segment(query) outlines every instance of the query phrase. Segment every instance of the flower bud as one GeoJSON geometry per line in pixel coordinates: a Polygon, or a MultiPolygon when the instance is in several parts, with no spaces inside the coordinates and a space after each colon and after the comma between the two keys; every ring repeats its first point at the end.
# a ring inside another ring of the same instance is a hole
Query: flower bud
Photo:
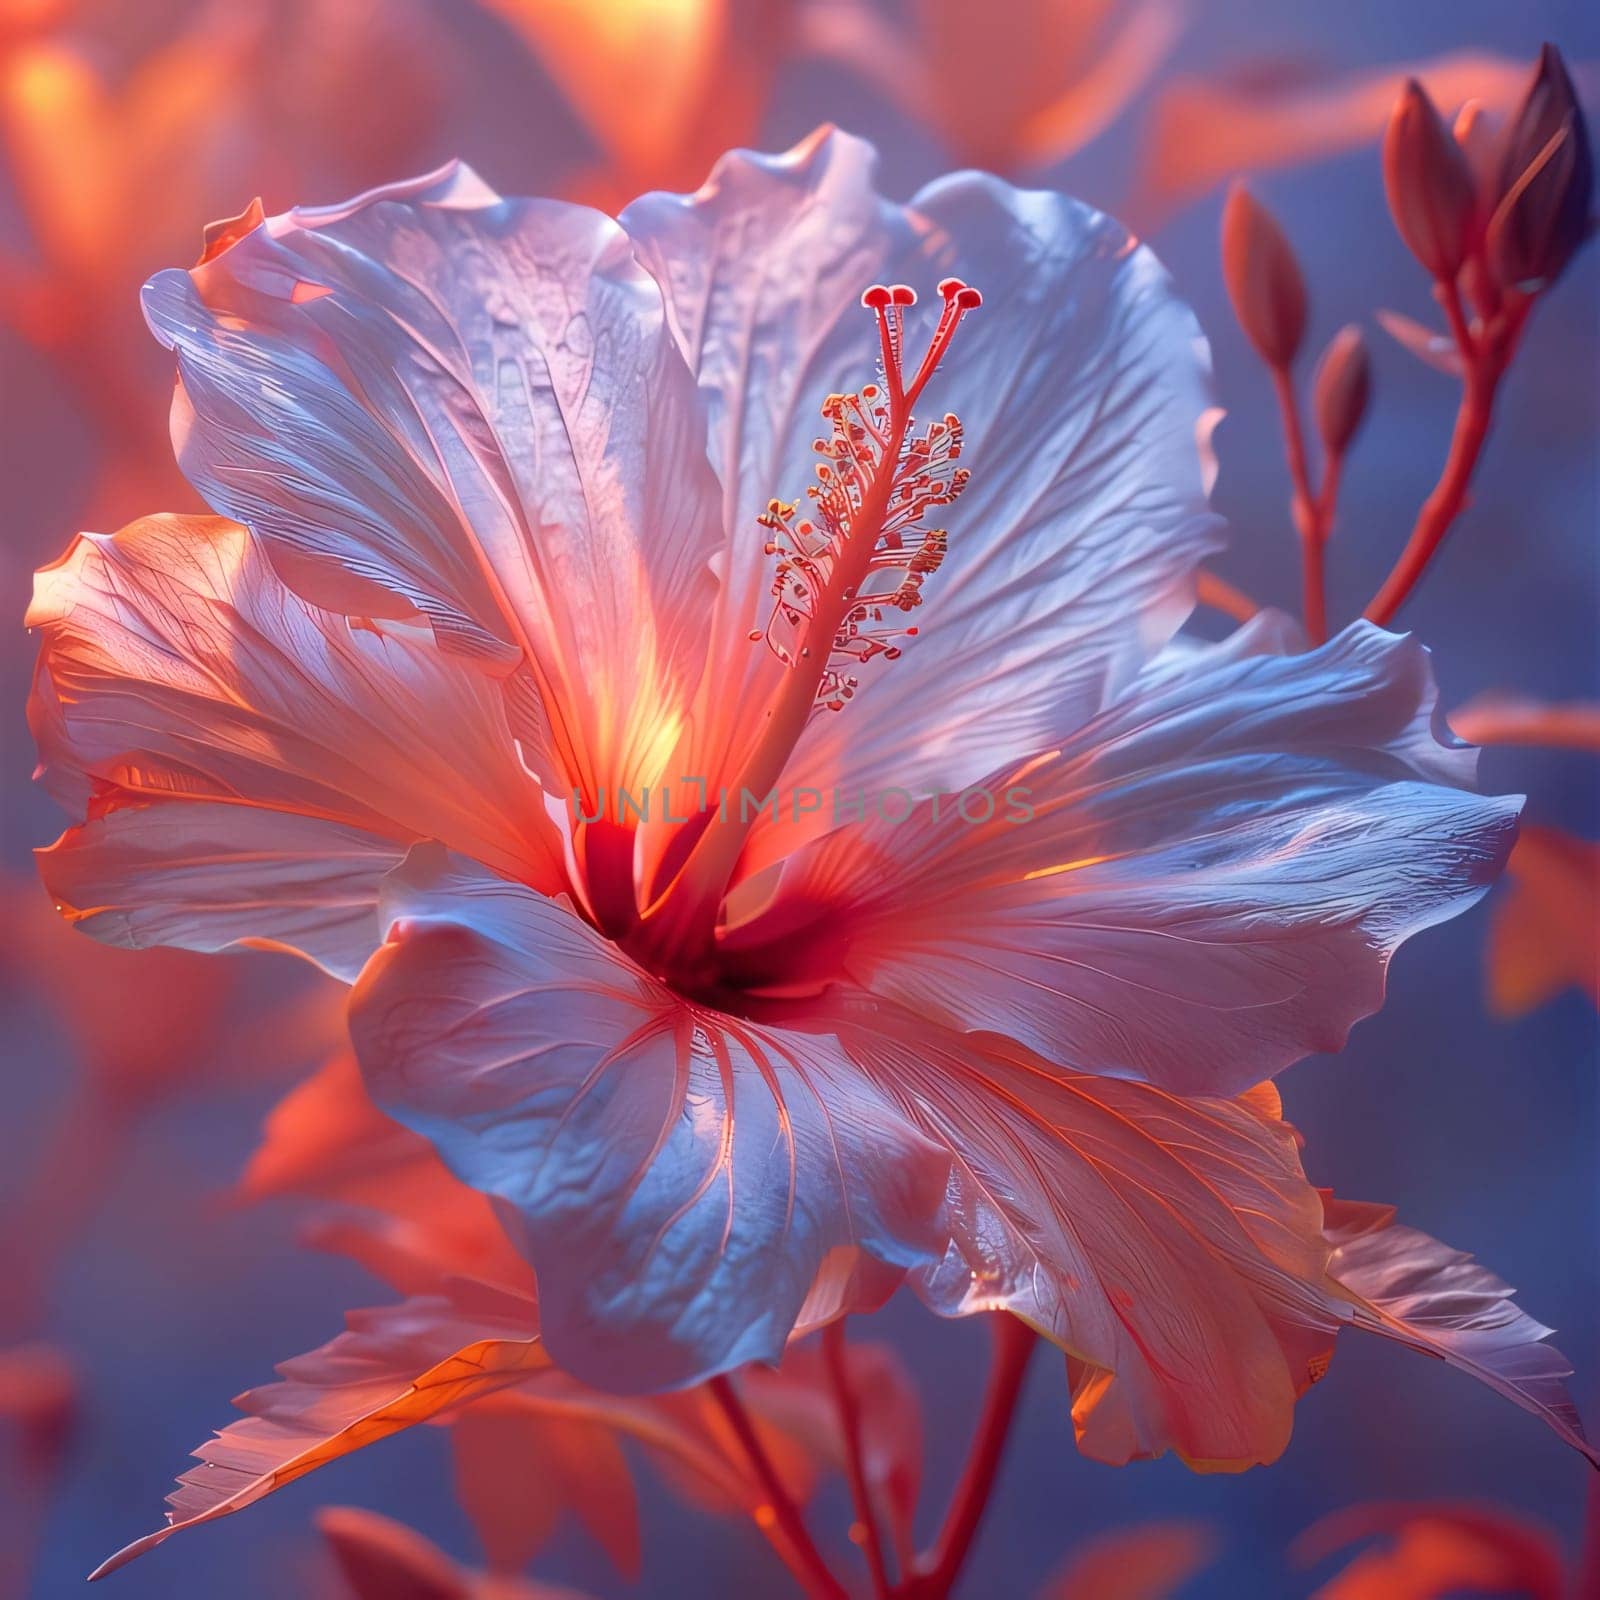
{"type": "Polygon", "coordinates": [[[1555,281],[1589,233],[1586,194],[1580,207],[1573,202],[1585,173],[1579,142],[1581,135],[1575,119],[1570,118],[1500,203],[1488,227],[1487,250],[1491,272],[1502,286],[1530,295],[1544,289],[1555,281]]]}
{"type": "Polygon", "coordinates": [[[1474,183],[1483,216],[1491,213],[1499,197],[1498,180],[1504,127],[1502,119],[1477,100],[1468,100],[1461,108],[1452,129],[1454,138],[1463,155],[1474,183]]]}
{"type": "Polygon", "coordinates": [[[1330,342],[1319,361],[1313,380],[1313,415],[1318,433],[1329,458],[1344,454],[1366,414],[1371,390],[1368,350],[1360,329],[1352,324],[1341,328],[1330,342]]]}
{"type": "Polygon", "coordinates": [[[1491,267],[1501,284],[1531,294],[1555,281],[1588,234],[1593,185],[1593,166],[1585,120],[1560,53],[1546,44],[1526,97],[1507,130],[1499,174],[1499,199],[1489,226],[1488,244],[1491,267]]]}
{"type": "Polygon", "coordinates": [[[1458,380],[1465,377],[1465,365],[1461,352],[1454,339],[1403,314],[1387,309],[1378,309],[1375,319],[1400,346],[1425,364],[1458,380]]]}
{"type": "Polygon", "coordinates": [[[1304,336],[1308,304],[1302,274],[1292,249],[1277,222],[1241,183],[1235,183],[1229,193],[1222,216],[1222,261],[1225,284],[1238,322],[1262,358],[1273,368],[1286,368],[1292,363],[1304,336]]]}
{"type": "Polygon", "coordinates": [[[1383,142],[1383,170],[1388,203],[1398,231],[1415,257],[1437,281],[1452,281],[1459,271],[1471,245],[1477,203],[1474,182],[1463,153],[1420,84],[1414,79],[1409,80],[1391,117],[1383,142]]]}
{"type": "Polygon", "coordinates": [[[1583,165],[1592,186],[1592,172],[1588,159],[1587,132],[1577,94],[1559,51],[1548,43],[1542,49],[1534,74],[1521,104],[1509,123],[1501,154],[1497,198],[1502,200],[1572,117],[1576,119],[1584,159],[1583,165]]]}

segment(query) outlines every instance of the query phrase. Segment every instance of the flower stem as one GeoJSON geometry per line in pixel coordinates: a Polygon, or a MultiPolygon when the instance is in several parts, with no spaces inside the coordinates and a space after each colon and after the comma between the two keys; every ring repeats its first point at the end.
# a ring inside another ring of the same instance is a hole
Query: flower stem
{"type": "Polygon", "coordinates": [[[965,1562],[989,1502],[1014,1417],[1030,1357],[1039,1337],[1032,1328],[1006,1312],[994,1320],[995,1346],[985,1398],[968,1460],[932,1552],[924,1560],[920,1574],[902,1590],[916,1600],[945,1600],[965,1562]]]}
{"type": "Polygon", "coordinates": [[[1387,627],[1418,583],[1457,518],[1466,506],[1469,485],[1490,428],[1496,392],[1526,314],[1526,303],[1496,319],[1480,342],[1467,324],[1458,288],[1453,283],[1437,285],[1436,292],[1463,360],[1464,384],[1447,458],[1437,483],[1422,506],[1406,546],[1363,614],[1370,620],[1387,627]]]}
{"type": "Polygon", "coordinates": [[[845,1450],[847,1476],[874,1596],[879,1600],[888,1600],[891,1590],[879,1528],[872,1504],[864,1463],[859,1402],[848,1369],[844,1318],[827,1324],[822,1335],[823,1356],[838,1411],[845,1450]]]}
{"type": "Polygon", "coordinates": [[[1600,753],[1600,707],[1584,702],[1540,704],[1491,695],[1480,697],[1449,715],[1451,729],[1469,744],[1481,745],[1519,746],[1600,753]]]}
{"type": "Polygon", "coordinates": [[[1292,490],[1291,509],[1302,553],[1303,622],[1311,646],[1321,645],[1327,638],[1325,555],[1327,528],[1323,512],[1324,501],[1312,491],[1299,408],[1290,375],[1286,367],[1278,366],[1271,369],[1283,427],[1292,490]]]}
{"type": "Polygon", "coordinates": [[[1211,572],[1203,570],[1198,573],[1197,590],[1197,601],[1219,612],[1242,624],[1251,621],[1262,608],[1249,596],[1235,586],[1211,572]]]}
{"type": "Polygon", "coordinates": [[[1441,477],[1422,508],[1411,536],[1399,559],[1364,612],[1368,619],[1386,627],[1415,587],[1465,503],[1467,487],[1490,424],[1492,397],[1470,373],[1456,420],[1449,455],[1441,477]]]}
{"type": "MultiPolygon", "coordinates": [[[[709,1388],[748,1459],[766,1498],[765,1511],[770,1511],[775,1530],[783,1536],[780,1552],[806,1593],[816,1600],[849,1600],[847,1589],[837,1580],[809,1534],[799,1510],[776,1471],[731,1380],[723,1374],[711,1379],[709,1388]]],[[[764,1520],[758,1512],[758,1524],[764,1520]]]]}

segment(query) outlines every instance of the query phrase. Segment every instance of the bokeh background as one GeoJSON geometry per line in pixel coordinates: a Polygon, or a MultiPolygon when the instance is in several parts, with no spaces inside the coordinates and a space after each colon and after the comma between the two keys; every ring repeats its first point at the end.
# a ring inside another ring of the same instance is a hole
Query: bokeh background
{"type": "MultiPolygon", "coordinates": [[[[1140,84],[1107,81],[1098,42],[1083,47],[1080,120],[1054,151],[1010,142],[995,108],[1022,99],[1041,58],[1066,59],[1041,22],[1064,3],[882,4],[868,19],[832,4],[798,19],[763,0],[732,4],[734,44],[685,89],[667,55],[639,48],[646,20],[720,8],[594,0],[591,44],[576,58],[557,25],[566,6],[534,0],[125,0],[120,4],[0,0],[0,586],[12,633],[0,642],[3,844],[0,1350],[33,1347],[0,1382],[38,1398],[64,1361],[77,1383],[70,1431],[54,1412],[6,1448],[34,1452],[27,1495],[0,1479],[0,1534],[16,1594],[67,1595],[108,1551],[152,1525],[186,1452],[229,1417],[228,1398],[333,1333],[345,1308],[390,1298],[355,1267],[297,1247],[293,1212],[227,1203],[269,1105],[324,1046],[329,1010],[314,981],[277,958],[103,957],[53,925],[28,860],[62,822],[28,780],[33,756],[22,714],[33,652],[20,627],[30,569],[58,555],[73,531],[196,503],[164,455],[168,362],[141,327],[135,289],[148,271],[195,257],[201,225],[262,195],[268,211],[323,201],[463,155],[498,189],[624,200],[635,188],[692,186],[724,141],[782,148],[825,119],[874,138],[895,196],[976,154],[1131,219],[1164,258],[1211,338],[1223,405],[1217,499],[1233,538],[1217,569],[1262,601],[1293,605],[1298,573],[1273,396],[1229,313],[1216,252],[1221,179],[1237,164],[1289,154],[1293,139],[1232,140],[1265,105],[1297,104],[1312,148],[1252,179],[1292,237],[1311,285],[1314,348],[1348,320],[1365,324],[1374,350],[1375,407],[1351,457],[1330,566],[1335,617],[1353,615],[1383,576],[1443,458],[1454,386],[1388,342],[1370,320],[1379,306],[1426,316],[1428,285],[1387,222],[1365,74],[1438,63],[1447,113],[1477,81],[1502,97],[1545,37],[1561,45],[1589,99],[1600,59],[1600,10],[1582,0],[1304,3],[1216,0],[1159,8],[1172,48],[1140,84]],[[949,18],[948,71],[918,83],[935,16],[949,18]],[[1163,155],[1163,120],[1204,103],[1163,155]]],[[[1575,1362],[1578,1404],[1600,1426],[1600,1218],[1596,1012],[1574,991],[1509,1024],[1489,1017],[1482,994],[1487,904],[1400,952],[1387,1005],[1336,1059],[1306,1061],[1280,1080],[1314,1180],[1376,1200],[1502,1271],[1575,1362]]],[[[1192,1519],[1214,1535],[1217,1557],[1184,1593],[1219,1596],[1308,1594],[1319,1578],[1288,1563],[1292,1537],[1335,1507],[1373,1498],[1473,1498],[1539,1516],[1576,1549],[1588,1474],[1539,1423],[1457,1374],[1347,1335],[1328,1379],[1304,1400],[1285,1460],[1241,1477],[1197,1477],[1171,1461],[1110,1470],[1076,1457],[1059,1360],[1041,1353],[966,1591],[987,1598],[1031,1595],[1077,1537],[1156,1519],[1192,1519]]],[[[1493,688],[1556,699],[1596,698],[1600,251],[1590,247],[1537,312],[1466,514],[1403,620],[1431,645],[1448,707],[1493,688]]],[[[478,1554],[453,1497],[441,1431],[420,1428],[165,1548],[110,1580],[127,1600],[220,1595],[255,1600],[319,1593],[325,1570],[308,1516],[326,1501],[381,1507],[467,1560],[478,1554]]],[[[755,1533],[645,1488],[645,1578],[630,1589],[575,1532],[557,1536],[537,1570],[600,1595],[780,1594],[784,1580],[755,1533]]],[[[921,1384],[928,1413],[930,1512],[959,1467],[984,1362],[983,1333],[897,1300],[881,1319],[921,1384]]],[[[1600,765],[1585,755],[1495,749],[1483,761],[1489,787],[1529,793],[1529,818],[1596,837],[1600,765]]]]}

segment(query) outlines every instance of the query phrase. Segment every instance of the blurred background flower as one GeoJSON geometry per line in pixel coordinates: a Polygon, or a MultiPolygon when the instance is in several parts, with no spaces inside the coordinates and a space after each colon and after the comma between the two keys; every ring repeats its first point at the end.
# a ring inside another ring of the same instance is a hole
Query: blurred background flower
{"type": "MultiPolygon", "coordinates": [[[[933,0],[523,0],[2,0],[0,16],[0,439],[7,489],[0,572],[8,615],[21,617],[30,569],[58,555],[73,531],[199,503],[174,470],[165,433],[171,363],[141,325],[136,289],[151,270],[196,259],[204,225],[262,198],[268,211],[339,198],[460,154],[504,192],[564,193],[615,205],[646,187],[693,187],[727,145],[785,146],[827,116],[880,143],[887,192],[903,195],[953,162],[979,162],[1128,215],[1168,263],[1214,344],[1222,403],[1217,501],[1234,531],[1216,574],[1255,600],[1296,609],[1301,577],[1275,396],[1230,309],[1217,249],[1222,186],[1246,174],[1291,241],[1306,285],[1305,349],[1361,325],[1370,399],[1346,469],[1327,573],[1330,614],[1354,615],[1388,572],[1444,456],[1454,385],[1377,329],[1375,311],[1404,331],[1436,319],[1426,280],[1388,218],[1378,145],[1405,80],[1417,77],[1448,124],[1467,103],[1487,133],[1516,109],[1542,37],[1563,47],[1580,99],[1594,92],[1600,16],[1575,0],[1286,8],[1268,1],[954,4],[933,0]]],[[[4,716],[6,1116],[0,1135],[5,1355],[0,1360],[1,1593],[61,1595],[146,1517],[172,1463],[217,1423],[215,1397],[259,1384],[285,1352],[313,1348],[390,1258],[298,1251],[284,1206],[224,1203],[284,1082],[328,1053],[335,1025],[300,970],[271,955],[123,957],[64,929],[35,885],[28,853],[59,821],[28,780],[33,758],[21,717],[35,647],[16,629],[0,647],[4,716]]],[[[1529,325],[1464,512],[1401,621],[1429,642],[1457,731],[1487,743],[1486,787],[1529,792],[1529,829],[1491,901],[1398,961],[1390,1006],[1357,1030],[1337,1073],[1293,1070],[1282,1083],[1290,1116],[1308,1133],[1312,1174],[1395,1200],[1410,1220],[1504,1264],[1579,1362],[1579,1405],[1600,1412],[1594,905],[1600,774],[1592,746],[1543,721],[1485,732],[1489,690],[1556,707],[1597,698],[1596,250],[1578,253],[1529,325]]],[[[1211,1530],[1204,1544],[1133,1534],[1164,1593],[1307,1594],[1336,1567],[1294,1568],[1292,1534],[1354,1500],[1474,1500],[1546,1524],[1552,1563],[1574,1574],[1585,1487],[1575,1461],[1531,1421],[1441,1370],[1396,1381],[1400,1353],[1341,1350],[1340,1403],[1311,1394],[1284,1462],[1243,1479],[1194,1478],[1169,1461],[1111,1473],[1075,1455],[1056,1372],[1036,1364],[1003,1487],[981,1536],[972,1594],[1034,1594],[1095,1529],[1179,1518],[1211,1530]]],[[[482,1506],[474,1520],[450,1493],[444,1430],[417,1429],[113,1579],[127,1596],[393,1593],[500,1594],[480,1572],[506,1555],[482,1506]],[[379,1505],[414,1533],[356,1511],[310,1513],[321,1497],[379,1505]]],[[[758,1592],[771,1575],[760,1533],[644,1474],[636,1491],[639,1537],[651,1596],[758,1592]]],[[[931,1414],[924,1470],[935,1509],[960,1465],[984,1337],[895,1301],[871,1331],[896,1345],[931,1414]]],[[[629,1592],[578,1516],[565,1516],[540,1552],[545,1581],[599,1596],[629,1592]]],[[[298,1189],[291,1154],[271,1138],[245,1179],[252,1197],[298,1189]]],[[[1483,1536],[1435,1516],[1423,1536],[1394,1524],[1396,1549],[1459,1550],[1483,1536]]],[[[837,1474],[817,1490],[842,1515],[837,1474]]]]}

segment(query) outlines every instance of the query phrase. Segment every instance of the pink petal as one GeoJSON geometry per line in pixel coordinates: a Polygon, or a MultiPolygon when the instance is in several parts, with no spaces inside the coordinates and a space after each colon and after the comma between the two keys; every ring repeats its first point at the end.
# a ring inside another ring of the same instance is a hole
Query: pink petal
{"type": "MultiPolygon", "coordinates": [[[[824,129],[782,157],[729,154],[694,196],[646,195],[622,213],[639,257],[664,287],[672,329],[697,376],[710,420],[710,456],[725,484],[722,583],[690,772],[721,773],[775,664],[747,635],[766,624],[771,574],[756,516],[771,497],[794,498],[811,480],[820,400],[872,380],[878,355],[872,322],[858,304],[868,283],[906,280],[934,302],[935,280],[957,273],[986,295],[927,394],[929,411],[955,410],[964,420],[971,487],[950,514],[950,548],[902,661],[867,674],[849,714],[815,721],[784,782],[955,788],[1075,727],[1166,638],[1192,605],[1194,565],[1216,540],[1205,500],[1197,430],[1209,404],[1208,358],[1198,328],[1154,258],[1108,219],[1060,196],[1022,192],[975,174],[945,179],[898,207],[874,191],[871,147],[824,129]]],[[[934,315],[925,306],[911,316],[915,338],[934,315]]]]}
{"type": "Polygon", "coordinates": [[[214,508],[254,528],[287,582],[310,601],[348,614],[426,619],[442,646],[498,674],[516,670],[532,754],[554,787],[636,782],[681,706],[683,681],[697,669],[710,597],[716,494],[692,383],[668,335],[657,285],[632,260],[625,235],[604,215],[557,201],[502,201],[463,166],[349,202],[274,218],[209,263],[153,278],[144,299],[151,326],[179,357],[173,433],[183,469],[214,508]]]}
{"type": "Polygon", "coordinates": [[[950,1249],[941,1265],[912,1274],[920,1294],[943,1315],[1003,1309],[1021,1317],[1066,1349],[1080,1449],[1113,1463],[1172,1450],[1201,1470],[1232,1470],[1275,1459],[1288,1441],[1294,1399],[1327,1370],[1335,1333],[1346,1325],[1378,1333],[1462,1369],[1547,1422],[1564,1441],[1595,1461],[1565,1387],[1569,1364],[1543,1341],[1550,1331],[1516,1308],[1505,1285],[1463,1255],[1393,1221],[1391,1209],[1322,1199],[1303,1177],[1296,1140],[1270,1084],[1233,1100],[1175,1096],[1137,1081],[1066,1072],[996,1035],[950,1033],[925,1017],[839,995],[826,1012],[848,1053],[919,1128],[951,1150],[950,1249]]]}
{"type": "Polygon", "coordinates": [[[519,1573],[565,1520],[576,1516],[628,1581],[637,1582],[640,1569],[640,1536],[636,1493],[630,1468],[615,1435],[605,1423],[539,1413],[513,1393],[503,1405],[492,1400],[473,1407],[452,1424],[451,1436],[457,1497],[474,1526],[491,1569],[499,1573],[519,1573]]]}
{"type": "Polygon", "coordinates": [[[384,1115],[371,1102],[353,1055],[344,1049],[282,1099],[268,1116],[262,1139],[235,1191],[247,1203],[291,1194],[332,1203],[341,1209],[305,1229],[310,1244],[351,1257],[404,1294],[444,1293],[451,1279],[465,1275],[513,1293],[533,1295],[532,1273],[511,1246],[488,1198],[454,1178],[425,1140],[384,1115]]]}
{"type": "Polygon", "coordinates": [[[42,880],[61,914],[82,931],[112,946],[140,950],[163,945],[210,953],[238,947],[293,951],[345,982],[352,981],[381,937],[376,911],[377,883],[401,859],[401,844],[338,823],[223,802],[148,803],[117,810],[68,831],[36,856],[42,880]]]}
{"type": "Polygon", "coordinates": [[[878,1007],[855,1026],[840,1018],[844,1045],[872,1078],[901,1097],[908,1115],[951,1150],[950,1249],[940,1266],[913,1275],[920,1294],[942,1315],[1009,1309],[1070,1352],[1079,1448],[1097,1459],[1118,1462],[1173,1450],[1195,1467],[1232,1470],[1277,1458],[1288,1441],[1295,1398],[1320,1371],[1340,1319],[1325,1289],[1321,1204],[1302,1172],[1292,1131],[1253,1101],[1177,1098],[1147,1084],[1059,1071],[996,1038],[949,1033],[918,1019],[878,1007]]]}
{"type": "Polygon", "coordinates": [[[1352,1023],[1379,1006],[1389,956],[1406,937],[1473,904],[1498,874],[1513,838],[1518,801],[1470,794],[1474,753],[1433,735],[1434,691],[1424,652],[1414,643],[1359,624],[1316,653],[1286,657],[1250,654],[1250,640],[1158,662],[1132,692],[1059,750],[987,781],[994,819],[968,824],[950,800],[921,806],[910,820],[843,828],[788,864],[771,907],[729,933],[727,947],[756,972],[782,957],[792,976],[801,951],[815,949],[817,983],[845,971],[868,988],[968,1027],[1003,1031],[1054,1061],[1083,1070],[1132,1072],[1182,1093],[1237,1093],[1310,1051],[1338,1049],[1352,1023]]]}
{"type": "Polygon", "coordinates": [[[936,1216],[947,1163],[861,1079],[828,1036],[741,1022],[678,1001],[562,905],[423,847],[390,882],[384,905],[391,938],[367,967],[351,1000],[351,1036],[377,1103],[431,1140],[452,1170],[516,1215],[539,1280],[545,1337],[560,1363],[583,1381],[629,1393],[678,1384],[752,1360],[777,1358],[829,1253],[855,1252],[904,1269],[942,1248],[936,1216]]]}
{"type": "Polygon", "coordinates": [[[309,606],[284,588],[246,529],[217,519],[158,516],[135,523],[112,536],[81,536],[61,562],[39,574],[28,620],[44,637],[30,718],[42,754],[41,779],[63,804],[92,819],[45,856],[45,878],[96,934],[117,943],[180,943],[207,950],[242,941],[290,945],[349,978],[373,945],[375,884],[418,836],[443,838],[510,873],[553,887],[562,872],[538,788],[518,759],[499,687],[401,630],[376,630],[309,606]]]}

